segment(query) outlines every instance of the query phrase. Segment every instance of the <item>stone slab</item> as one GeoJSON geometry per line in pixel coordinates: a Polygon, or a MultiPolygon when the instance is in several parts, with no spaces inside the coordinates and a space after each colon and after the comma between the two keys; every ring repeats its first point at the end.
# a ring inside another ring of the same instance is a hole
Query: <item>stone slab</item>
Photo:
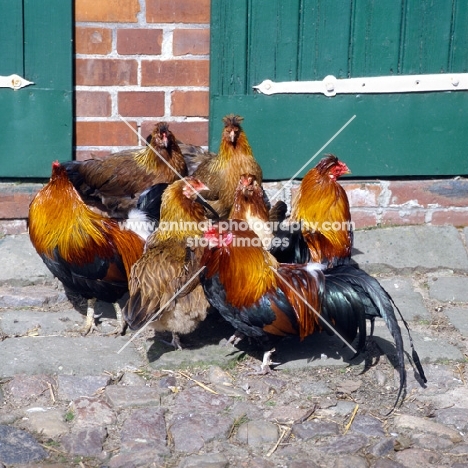
{"type": "Polygon", "coordinates": [[[47,268],[35,250],[30,241],[28,234],[7,236],[0,240],[0,257],[2,260],[2,268],[0,268],[0,285],[7,284],[14,286],[26,286],[34,284],[50,283],[53,282],[53,276],[47,268]]]}
{"type": "Polygon", "coordinates": [[[468,272],[468,254],[459,231],[454,226],[403,226],[401,227],[383,228],[368,230],[359,230],[355,232],[353,254],[353,259],[364,269],[370,273],[384,273],[398,271],[402,274],[408,274],[414,271],[426,272],[441,269],[447,269],[468,272]]]}
{"type": "Polygon", "coordinates": [[[0,342],[0,377],[10,377],[16,374],[27,374],[31,375],[42,374],[97,375],[105,371],[113,372],[127,368],[137,368],[145,364],[144,360],[137,352],[131,343],[118,355],[120,348],[129,341],[127,337],[107,337],[94,335],[83,337],[61,336],[8,338],[0,342]]]}

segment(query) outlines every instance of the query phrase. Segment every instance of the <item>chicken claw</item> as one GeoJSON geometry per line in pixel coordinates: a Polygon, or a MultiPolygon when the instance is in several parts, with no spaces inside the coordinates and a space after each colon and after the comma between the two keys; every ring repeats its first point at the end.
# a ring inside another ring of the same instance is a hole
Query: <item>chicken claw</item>
{"type": "Polygon", "coordinates": [[[262,363],[259,370],[255,372],[249,373],[249,375],[264,375],[269,374],[273,371],[270,367],[271,365],[275,366],[281,364],[278,362],[273,362],[271,359],[271,355],[276,351],[274,347],[270,350],[264,353],[262,363]]]}
{"type": "Polygon", "coordinates": [[[99,317],[100,315],[95,316],[95,310],[96,298],[88,299],[87,308],[86,321],[85,325],[81,331],[83,336],[86,336],[94,331],[99,332],[95,322],[95,318],[99,317]]]}
{"type": "Polygon", "coordinates": [[[237,331],[235,331],[235,333],[229,338],[225,344],[226,346],[230,344],[231,344],[234,346],[236,346],[244,337],[245,336],[241,333],[237,331]]]}
{"type": "Polygon", "coordinates": [[[123,319],[122,310],[119,304],[116,302],[117,303],[113,303],[113,306],[115,311],[118,324],[114,330],[105,334],[105,336],[114,336],[124,335],[127,327],[127,325],[123,319]]]}

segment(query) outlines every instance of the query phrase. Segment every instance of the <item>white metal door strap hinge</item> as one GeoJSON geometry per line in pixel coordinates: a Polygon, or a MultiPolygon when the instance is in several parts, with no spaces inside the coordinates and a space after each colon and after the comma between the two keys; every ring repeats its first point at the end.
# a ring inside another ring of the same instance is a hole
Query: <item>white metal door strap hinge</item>
{"type": "Polygon", "coordinates": [[[327,96],[335,96],[336,94],[401,93],[468,90],[468,73],[460,73],[456,74],[439,74],[405,75],[338,79],[332,75],[328,75],[321,81],[300,81],[274,82],[267,79],[252,88],[266,95],[285,93],[292,94],[323,94],[327,96]]]}
{"type": "Polygon", "coordinates": [[[15,90],[17,90],[26,86],[34,84],[34,83],[27,80],[18,75],[14,74],[13,74],[9,76],[0,76],[0,88],[5,88],[9,87],[15,90]]]}

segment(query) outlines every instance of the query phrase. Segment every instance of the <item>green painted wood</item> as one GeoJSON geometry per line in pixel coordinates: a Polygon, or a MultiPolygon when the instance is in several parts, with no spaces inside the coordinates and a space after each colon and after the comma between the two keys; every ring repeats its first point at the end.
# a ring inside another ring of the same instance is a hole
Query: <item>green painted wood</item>
{"type": "Polygon", "coordinates": [[[254,94],[252,87],[267,78],[277,81],[320,80],[331,73],[339,78],[401,74],[452,72],[467,72],[468,64],[468,3],[458,0],[447,0],[434,5],[433,0],[394,0],[387,2],[375,0],[237,0],[212,0],[212,19],[210,107],[210,150],[217,152],[223,116],[232,113],[243,114],[248,137],[268,180],[288,179],[354,114],[357,118],[325,151],[335,152],[349,164],[355,177],[445,176],[468,174],[468,133],[465,129],[468,115],[468,92],[366,95],[341,95],[331,98],[320,95],[279,95],[267,96],[254,94]]]}
{"type": "Polygon", "coordinates": [[[300,50],[300,67],[298,80],[313,80],[322,79],[326,76],[332,74],[339,78],[349,77],[349,54],[351,27],[351,0],[302,0],[301,5],[300,50]]]}
{"type": "MultiPolygon", "coordinates": [[[[267,8],[263,9],[257,8],[251,8],[248,65],[247,83],[262,81],[268,77],[274,76],[277,81],[297,80],[298,56],[298,43],[299,13],[300,0],[292,0],[285,2],[281,0],[272,0],[267,8]]],[[[247,90],[247,94],[254,94],[251,87],[247,90]]],[[[255,5],[255,0],[249,6],[255,5]]]]}
{"type": "Polygon", "coordinates": [[[468,133],[465,128],[468,117],[468,93],[454,92],[450,93],[437,93],[343,96],[328,98],[320,95],[268,96],[219,96],[212,99],[212,111],[217,117],[213,122],[213,136],[211,150],[218,151],[222,126],[221,117],[229,113],[236,113],[245,117],[243,125],[255,156],[263,168],[266,180],[285,180],[293,176],[352,116],[357,116],[334,141],[316,157],[310,168],[326,153],[334,153],[349,165],[353,177],[383,177],[468,175],[468,133]]]}
{"type": "Polygon", "coordinates": [[[210,87],[225,95],[245,94],[247,92],[246,77],[247,71],[248,43],[246,23],[248,19],[248,5],[246,1],[219,2],[213,1],[211,13],[211,36],[210,57],[215,59],[211,62],[210,87]]]}
{"type": "Polygon", "coordinates": [[[356,0],[353,13],[354,25],[352,39],[352,47],[350,76],[355,77],[378,76],[384,76],[396,74],[399,68],[400,36],[400,31],[402,12],[402,7],[399,1],[384,2],[376,0],[356,0]],[[383,17],[387,20],[382,21],[383,17]]]}
{"type": "Polygon", "coordinates": [[[431,0],[407,0],[404,12],[404,27],[403,44],[401,60],[401,74],[435,73],[447,72],[449,60],[449,49],[452,18],[452,1],[442,1],[437,3],[436,8],[431,0]]]}
{"type": "Polygon", "coordinates": [[[23,26],[22,22],[23,12],[23,4],[22,0],[0,0],[0,10],[2,13],[0,16],[0,47],[1,51],[0,70],[0,75],[7,76],[15,73],[22,76],[24,72],[23,51],[23,45],[22,41],[12,41],[11,38],[14,37],[22,38],[23,34],[23,26]]]}
{"type": "MultiPolygon", "coordinates": [[[[39,2],[32,0],[24,0],[22,17],[25,23],[15,24],[14,30],[21,33],[11,37],[8,42],[16,50],[24,49],[24,77],[35,84],[16,91],[8,88],[0,89],[0,178],[49,177],[53,160],[65,161],[72,158],[73,119],[72,62],[72,3],[58,0],[43,0],[39,2]]],[[[16,16],[15,21],[20,21],[16,16]]]]}
{"type": "Polygon", "coordinates": [[[449,65],[449,71],[468,72],[468,36],[467,32],[468,18],[468,3],[464,0],[454,0],[453,14],[452,19],[452,30],[450,46],[449,65]]]}
{"type": "Polygon", "coordinates": [[[72,106],[72,93],[60,90],[33,89],[30,87],[14,92],[8,96],[0,91],[0,128],[7,131],[0,131],[0,177],[26,178],[49,177],[51,172],[51,163],[55,160],[63,161],[71,159],[72,123],[70,116],[70,110],[72,106]]]}

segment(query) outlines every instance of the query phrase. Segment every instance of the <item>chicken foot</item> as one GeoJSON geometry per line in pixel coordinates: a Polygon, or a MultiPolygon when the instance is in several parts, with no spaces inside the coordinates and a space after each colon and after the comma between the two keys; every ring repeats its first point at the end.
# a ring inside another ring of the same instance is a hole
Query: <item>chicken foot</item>
{"type": "Polygon", "coordinates": [[[116,328],[112,331],[108,333],[106,333],[106,336],[116,335],[116,336],[125,334],[126,326],[126,324],[123,318],[122,310],[120,306],[116,301],[113,305],[116,314],[117,322],[118,322],[116,328]]]}
{"type": "Polygon", "coordinates": [[[225,345],[227,346],[231,343],[234,347],[235,346],[245,337],[243,334],[236,330],[234,334],[228,339],[225,345]]]}
{"type": "MultiPolygon", "coordinates": [[[[99,329],[97,327],[95,319],[99,318],[102,314],[96,314],[95,310],[96,298],[88,299],[87,308],[86,321],[85,325],[82,330],[82,335],[85,336],[93,332],[94,331],[99,333],[99,329]]],[[[115,335],[120,335],[124,333],[125,328],[125,324],[123,319],[122,310],[119,304],[116,301],[113,305],[116,315],[118,324],[114,330],[110,332],[105,334],[106,336],[115,335]]]]}
{"type": "Polygon", "coordinates": [[[271,365],[278,365],[281,363],[277,362],[273,362],[271,359],[272,354],[276,351],[274,347],[270,350],[265,352],[263,356],[262,363],[259,370],[256,372],[251,373],[248,375],[264,375],[268,374],[272,372],[271,365]]]}
{"type": "Polygon", "coordinates": [[[87,307],[86,320],[85,325],[81,331],[83,336],[85,336],[94,331],[98,331],[98,329],[95,322],[95,318],[98,318],[100,315],[95,316],[95,306],[97,299],[93,297],[92,299],[88,299],[87,303],[87,307]]]}
{"type": "Polygon", "coordinates": [[[172,332],[172,339],[170,342],[165,340],[160,339],[159,341],[166,345],[171,346],[175,348],[175,350],[182,350],[183,348],[181,344],[180,339],[177,333],[172,332]]]}

